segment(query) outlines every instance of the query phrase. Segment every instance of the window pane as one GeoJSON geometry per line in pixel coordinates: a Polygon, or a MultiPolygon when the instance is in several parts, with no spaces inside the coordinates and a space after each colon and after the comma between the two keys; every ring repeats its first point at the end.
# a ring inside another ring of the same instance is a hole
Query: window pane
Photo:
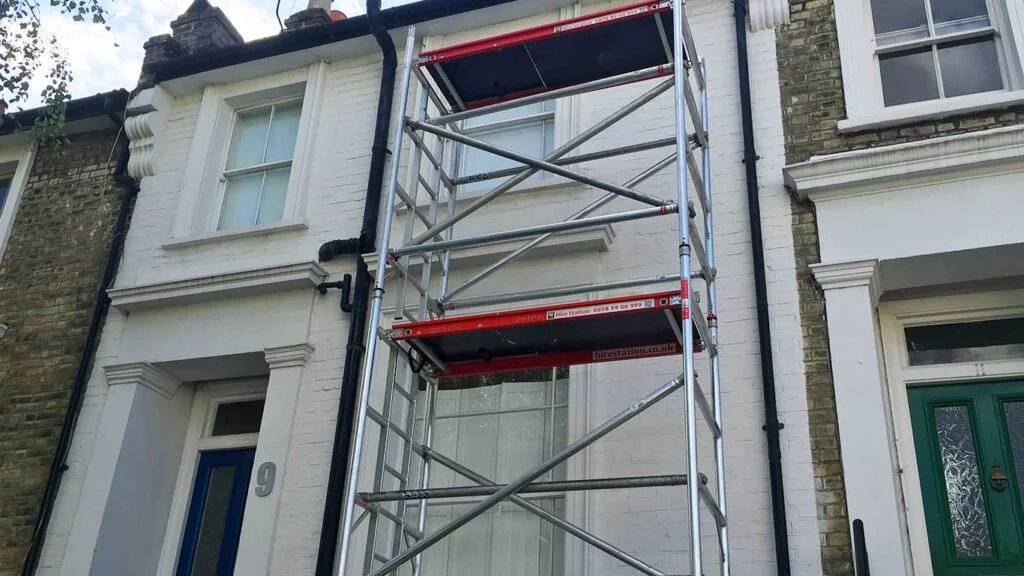
{"type": "Polygon", "coordinates": [[[994,39],[975,40],[939,45],[938,51],[946,98],[989,91],[1002,90],[1003,85],[994,39]]]}
{"type": "Polygon", "coordinates": [[[932,14],[936,35],[948,34],[960,31],[986,27],[990,25],[986,0],[931,0],[932,14]]]}
{"type": "Polygon", "coordinates": [[[928,24],[924,0],[871,0],[874,29],[879,45],[884,45],[903,41],[929,37],[928,24]]]}
{"type": "Polygon", "coordinates": [[[932,51],[930,47],[917,50],[879,56],[879,61],[885,105],[890,106],[939,98],[939,95],[932,51]]]}
{"type": "Polygon", "coordinates": [[[263,172],[242,176],[229,178],[225,189],[223,205],[218,226],[218,230],[224,230],[253,225],[256,221],[257,212],[264,175],[263,172]]]}
{"type": "Polygon", "coordinates": [[[225,403],[218,406],[210,436],[218,436],[255,433],[259,432],[265,401],[261,399],[249,401],[225,403]]]}
{"type": "Polygon", "coordinates": [[[226,166],[228,170],[262,164],[272,109],[268,108],[237,114],[226,166]]]}
{"type": "Polygon", "coordinates": [[[236,466],[221,466],[212,469],[207,491],[196,549],[191,572],[192,576],[216,576],[222,542],[227,521],[227,515],[233,489],[236,466]]]}
{"type": "MultiPolygon", "coordinates": [[[[542,158],[548,151],[544,127],[546,123],[542,121],[519,126],[513,126],[505,129],[485,131],[473,134],[476,138],[495,145],[537,158],[542,158]]],[[[467,175],[498,170],[521,165],[514,161],[467,146],[463,157],[462,174],[467,175]]],[[[465,185],[464,190],[486,189],[496,185],[498,181],[484,181],[465,185]]]]}
{"type": "Polygon", "coordinates": [[[266,173],[266,180],[264,184],[263,194],[260,204],[256,224],[279,221],[282,217],[290,173],[290,167],[270,171],[266,173]]]}
{"type": "Polygon", "coordinates": [[[270,132],[265,162],[274,162],[293,158],[301,111],[302,103],[298,101],[284,104],[275,107],[274,116],[270,132]]]}
{"type": "Polygon", "coordinates": [[[909,327],[905,329],[909,366],[1002,360],[1016,358],[1024,358],[1024,317],[1003,319],[909,327]]]}
{"type": "Polygon", "coordinates": [[[961,557],[987,557],[992,555],[987,513],[983,495],[973,433],[968,406],[947,406],[934,408],[935,424],[942,464],[949,514],[952,526],[954,545],[957,555],[961,557]]]}
{"type": "Polygon", "coordinates": [[[1014,462],[1013,466],[1020,493],[1024,494],[1024,401],[1013,401],[1003,403],[1005,421],[1011,447],[1011,451],[1014,462]]]}
{"type": "Polygon", "coordinates": [[[0,212],[3,208],[5,203],[6,198],[8,194],[11,182],[10,178],[0,178],[0,212]]]}

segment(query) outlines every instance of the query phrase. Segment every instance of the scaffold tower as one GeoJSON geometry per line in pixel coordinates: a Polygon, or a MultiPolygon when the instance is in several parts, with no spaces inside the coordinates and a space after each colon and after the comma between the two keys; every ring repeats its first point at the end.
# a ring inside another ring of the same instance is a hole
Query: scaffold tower
{"type": "Polygon", "coordinates": [[[369,320],[370,329],[362,368],[343,514],[338,576],[423,574],[423,552],[506,500],[646,575],[706,574],[711,565],[703,556],[701,508],[713,518],[722,575],[730,574],[719,362],[707,88],[704,61],[699,59],[682,0],[640,3],[418,54],[416,28],[408,28],[386,203],[369,320]],[[433,448],[438,390],[454,377],[666,356],[680,357],[682,371],[510,482],[500,484],[433,448]],[[642,219],[663,220],[668,216],[678,220],[678,268],[657,276],[475,296],[465,293],[560,233],[642,219]],[[656,567],[524,498],[525,494],[657,487],[678,486],[686,492],[689,533],[688,565],[656,567]],[[684,397],[686,474],[543,481],[545,474],[680,389],[684,397]],[[660,79],[647,91],[539,159],[481,140],[464,129],[465,121],[492,113],[641,81],[660,79]],[[540,172],[561,176],[607,193],[561,221],[455,238],[455,225],[540,172]],[[675,108],[674,137],[582,154],[571,154],[580,146],[671,89],[675,108]],[[575,165],[661,148],[669,149],[667,156],[623,183],[612,183],[571,168],[575,165]],[[459,286],[450,286],[452,253],[487,244],[522,239],[527,243],[490,264],[459,286]],[[482,498],[447,524],[427,532],[427,512],[432,500],[470,496],[482,498]],[[517,167],[460,176],[459,151],[470,147],[517,163],[517,167]],[[638,185],[670,167],[675,168],[675,198],[666,199],[637,190],[638,185]],[[531,301],[577,297],[594,292],[650,288],[660,289],[617,297],[539,305],[531,301]],[[431,489],[430,471],[439,465],[470,481],[470,485],[431,489]],[[712,435],[714,468],[702,471],[698,465],[698,433],[712,435]],[[489,181],[498,184],[456,208],[460,185],[489,181]],[[396,321],[389,327],[381,322],[386,280],[394,296],[396,321]],[[620,196],[642,206],[630,211],[592,215],[620,196]],[[698,383],[694,364],[701,355],[709,361],[710,395],[698,383]],[[360,492],[364,459],[374,460],[371,490],[360,492]],[[388,351],[386,370],[375,369],[378,352],[388,351]],[[499,311],[462,313],[485,305],[499,311]],[[698,431],[698,412],[709,428],[698,431]],[[407,115],[412,90],[416,93],[411,115],[407,115]],[[400,245],[392,245],[393,232],[402,237],[400,245]]]}

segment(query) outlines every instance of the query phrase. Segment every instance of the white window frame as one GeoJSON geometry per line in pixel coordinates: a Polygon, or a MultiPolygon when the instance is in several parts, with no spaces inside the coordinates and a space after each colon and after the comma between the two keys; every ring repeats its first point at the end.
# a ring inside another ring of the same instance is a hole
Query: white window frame
{"type": "MultiPolygon", "coordinates": [[[[870,0],[842,0],[834,3],[847,119],[839,122],[839,132],[846,132],[891,126],[944,117],[954,114],[1004,107],[1024,102],[1024,72],[1021,65],[1024,60],[1024,7],[1019,0],[987,0],[993,27],[998,30],[1002,41],[996,40],[1004,81],[1004,90],[885,107],[884,103],[870,0]]],[[[890,51],[888,46],[881,51],[890,51]]]]}
{"type": "Polygon", "coordinates": [[[984,382],[1012,377],[1024,377],[1024,358],[1006,360],[909,366],[904,328],[909,326],[985,320],[1024,315],[1024,289],[880,303],[878,308],[881,337],[885,362],[893,429],[901,475],[901,481],[914,573],[918,575],[932,574],[931,556],[928,538],[907,391],[911,386],[984,382]]]}
{"type": "Polygon", "coordinates": [[[278,231],[302,229],[307,227],[306,204],[309,178],[316,134],[323,102],[327,64],[322,61],[303,68],[228,85],[210,85],[205,88],[181,188],[181,196],[170,239],[165,248],[194,245],[200,242],[278,231]],[[252,226],[222,230],[217,229],[223,201],[225,164],[237,114],[241,111],[291,100],[302,100],[302,108],[283,214],[281,220],[252,226]]]}
{"type": "Polygon", "coordinates": [[[174,576],[192,496],[196,470],[202,451],[248,448],[257,447],[259,433],[215,436],[211,434],[218,407],[223,404],[246,401],[265,399],[267,394],[268,379],[264,377],[223,383],[197,384],[195,395],[174,493],[157,571],[157,576],[174,576]]]}
{"type": "Polygon", "coordinates": [[[20,202],[27,184],[29,173],[33,164],[37,147],[33,142],[22,147],[0,149],[0,174],[11,179],[7,195],[0,207],[0,263],[2,261],[20,202]]]}
{"type": "MultiPolygon", "coordinates": [[[[228,179],[231,177],[242,176],[260,172],[266,172],[287,167],[294,171],[295,167],[294,151],[293,158],[286,160],[282,160],[234,169],[227,169],[225,165],[222,165],[217,187],[217,198],[214,204],[212,223],[213,229],[219,232],[257,227],[262,225],[255,223],[251,226],[219,230],[219,222],[222,214],[228,179]]],[[[238,116],[245,113],[298,102],[304,107],[303,98],[292,95],[262,102],[249,106],[234,108],[231,128],[228,134],[228,149],[230,149],[230,142],[234,135],[234,131],[238,116]]],[[[293,171],[289,177],[289,196],[292,191],[293,171]]],[[[300,112],[300,133],[301,129],[302,116],[300,112]]],[[[298,134],[296,140],[296,149],[298,144],[298,134]]],[[[267,144],[269,144],[269,133],[267,137],[267,144]]],[[[227,149],[225,155],[225,164],[227,157],[227,149]]],[[[268,225],[274,223],[264,223],[268,225]]]]}

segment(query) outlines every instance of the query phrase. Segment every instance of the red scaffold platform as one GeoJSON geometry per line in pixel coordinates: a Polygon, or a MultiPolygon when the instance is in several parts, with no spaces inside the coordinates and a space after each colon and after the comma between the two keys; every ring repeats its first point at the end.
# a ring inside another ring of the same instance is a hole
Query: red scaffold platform
{"type": "Polygon", "coordinates": [[[671,1],[657,1],[640,3],[449,47],[420,54],[417,62],[432,78],[450,104],[457,110],[465,110],[654,67],[663,67],[653,76],[671,74],[673,32],[671,1]]]}
{"type": "MultiPolygon", "coordinates": [[[[541,307],[445,318],[436,320],[394,325],[389,334],[390,340],[406,342],[426,358],[439,360],[444,366],[435,370],[435,375],[449,377],[624,360],[681,354],[681,298],[677,291],[628,296],[583,302],[555,304],[541,307]]],[[[694,327],[694,344],[696,351],[703,350],[703,343],[694,327]]]]}

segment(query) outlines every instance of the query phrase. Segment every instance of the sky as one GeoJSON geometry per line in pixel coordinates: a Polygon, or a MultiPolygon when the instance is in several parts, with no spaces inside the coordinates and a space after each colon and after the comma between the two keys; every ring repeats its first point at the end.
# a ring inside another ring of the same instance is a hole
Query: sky
{"type": "MultiPolygon", "coordinates": [[[[109,33],[99,25],[72,21],[70,17],[59,15],[45,7],[42,19],[44,29],[57,38],[71,66],[74,78],[70,88],[73,99],[109,91],[119,88],[132,89],[137,82],[144,53],[143,45],[148,38],[170,32],[169,23],[186,10],[192,0],[105,0],[111,15],[108,21],[112,29],[109,33]]],[[[244,38],[248,41],[278,33],[279,27],[275,14],[276,0],[210,0],[211,4],[222,9],[244,38]]],[[[359,0],[335,0],[333,8],[350,16],[365,13],[365,4],[359,0]]],[[[306,7],[307,0],[281,0],[281,19],[306,7]]],[[[26,108],[39,105],[38,89],[33,87],[32,100],[22,106],[26,108]]],[[[384,7],[405,3],[411,0],[384,0],[384,7]]]]}

